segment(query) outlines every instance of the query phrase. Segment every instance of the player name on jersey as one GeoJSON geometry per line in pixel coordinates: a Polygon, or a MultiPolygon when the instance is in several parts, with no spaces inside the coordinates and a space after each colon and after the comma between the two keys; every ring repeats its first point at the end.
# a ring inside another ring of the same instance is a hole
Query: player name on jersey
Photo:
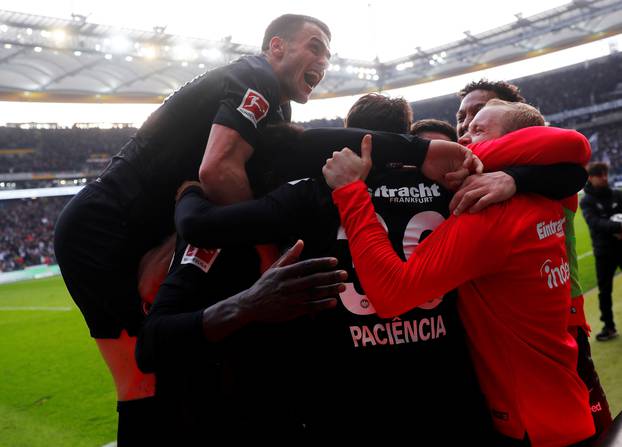
{"type": "Polygon", "coordinates": [[[430,340],[434,340],[447,335],[445,326],[442,315],[439,315],[428,318],[422,318],[418,320],[404,320],[396,318],[378,323],[372,326],[366,325],[357,326],[357,325],[350,326],[350,331],[355,348],[382,345],[392,345],[410,343],[425,342],[430,340]]]}

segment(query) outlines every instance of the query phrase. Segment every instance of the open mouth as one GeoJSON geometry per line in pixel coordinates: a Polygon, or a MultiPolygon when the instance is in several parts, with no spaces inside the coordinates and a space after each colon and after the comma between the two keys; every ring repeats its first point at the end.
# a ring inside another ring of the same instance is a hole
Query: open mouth
{"type": "Polygon", "coordinates": [[[312,70],[311,70],[304,73],[304,80],[307,85],[312,89],[320,82],[322,78],[321,74],[316,71],[312,70]]]}

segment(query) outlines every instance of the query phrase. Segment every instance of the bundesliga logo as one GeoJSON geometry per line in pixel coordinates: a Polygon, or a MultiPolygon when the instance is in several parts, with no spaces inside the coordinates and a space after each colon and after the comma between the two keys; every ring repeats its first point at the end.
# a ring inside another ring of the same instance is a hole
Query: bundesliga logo
{"type": "Polygon", "coordinates": [[[255,127],[257,127],[258,122],[262,120],[267,114],[269,110],[269,103],[261,94],[256,91],[249,88],[246,92],[239,107],[237,109],[242,115],[252,122],[255,127]]]}
{"type": "Polygon", "coordinates": [[[208,249],[198,248],[188,244],[180,264],[192,264],[196,266],[206,273],[208,272],[220,252],[220,249],[208,249]]]}

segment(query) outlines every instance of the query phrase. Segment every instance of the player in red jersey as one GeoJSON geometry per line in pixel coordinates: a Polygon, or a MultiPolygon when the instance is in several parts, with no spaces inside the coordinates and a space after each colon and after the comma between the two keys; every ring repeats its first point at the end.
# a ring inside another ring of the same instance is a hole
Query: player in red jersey
{"type": "MultiPolygon", "coordinates": [[[[516,86],[502,81],[494,82],[482,80],[467,85],[459,94],[463,98],[457,115],[458,129],[461,145],[497,138],[512,129],[517,129],[529,124],[530,110],[535,110],[522,104],[524,100],[516,86]],[[477,119],[474,126],[470,126],[476,115],[477,119]],[[485,105],[487,110],[478,113],[485,105]]],[[[570,268],[571,300],[568,313],[569,317],[568,330],[577,342],[579,350],[578,355],[577,371],[589,390],[590,396],[590,405],[596,428],[596,437],[607,430],[613,421],[607,398],[591,356],[591,349],[588,338],[591,330],[587,322],[584,310],[584,298],[579,279],[574,220],[578,205],[578,194],[561,200],[566,219],[565,226],[566,249],[570,268]]],[[[490,203],[493,196],[509,198],[513,195],[521,180],[510,168],[505,170],[470,177],[455,195],[450,207],[458,214],[473,204],[474,211],[490,203]]],[[[550,181],[546,174],[539,179],[531,177],[530,181],[536,184],[546,184],[550,181]]],[[[545,144],[542,151],[548,150],[545,144]]]]}
{"type": "MultiPolygon", "coordinates": [[[[469,338],[474,362],[497,429],[504,437],[535,446],[562,446],[582,441],[595,433],[588,404],[587,389],[576,373],[577,345],[567,330],[569,298],[569,272],[563,235],[564,214],[560,204],[535,196],[518,196],[505,203],[493,206],[478,214],[467,214],[449,219],[421,244],[406,263],[397,257],[375,215],[364,183],[357,181],[369,167],[367,157],[359,158],[349,151],[335,154],[324,169],[327,180],[335,189],[334,199],[339,208],[362,284],[379,314],[388,317],[402,312],[458,286],[461,296],[459,306],[469,338]]],[[[545,132],[538,127],[510,133],[504,139],[507,143],[522,145],[541,140],[545,132]]],[[[551,129],[546,129],[549,154],[564,150],[564,138],[581,138],[574,132],[559,130],[557,138],[551,138],[551,129]]],[[[488,168],[495,168],[485,163],[491,145],[484,142],[472,146],[488,168]]],[[[547,163],[548,154],[542,154],[535,163],[547,163]]]]}

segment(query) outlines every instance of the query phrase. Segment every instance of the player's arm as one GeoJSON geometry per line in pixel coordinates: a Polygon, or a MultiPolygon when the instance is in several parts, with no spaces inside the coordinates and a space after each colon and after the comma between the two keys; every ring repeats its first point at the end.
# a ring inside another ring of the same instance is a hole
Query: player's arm
{"type": "Polygon", "coordinates": [[[254,151],[251,145],[242,137],[238,131],[219,124],[213,124],[210,133],[205,151],[199,170],[199,178],[207,195],[215,203],[225,204],[250,199],[252,194],[245,168],[246,163],[254,151]]]}
{"type": "Polygon", "coordinates": [[[201,188],[194,186],[187,187],[179,196],[175,212],[175,220],[176,228],[181,237],[193,246],[206,248],[261,244],[278,242],[291,235],[301,237],[308,221],[325,212],[320,206],[314,195],[315,189],[314,180],[300,181],[294,185],[285,184],[261,198],[224,206],[216,205],[206,198],[201,188]]]}
{"type": "Polygon", "coordinates": [[[378,221],[366,185],[362,181],[370,170],[371,139],[366,138],[362,144],[362,158],[347,150],[335,153],[326,163],[323,172],[329,186],[333,188],[333,199],[339,210],[341,221],[347,234],[353,261],[362,285],[380,316],[385,317],[399,315],[425,302],[435,298],[469,280],[492,271],[502,265],[509,249],[498,238],[498,216],[488,216],[493,212],[498,213],[500,208],[480,214],[463,216],[459,219],[453,216],[441,225],[417,247],[406,263],[402,261],[395,252],[382,225],[378,221]],[[486,253],[486,257],[479,258],[477,253],[486,253]]]}
{"type": "Polygon", "coordinates": [[[309,313],[314,313],[335,307],[337,294],[345,289],[346,272],[335,269],[338,260],[334,258],[317,258],[297,262],[303,248],[303,241],[299,241],[289,250],[248,289],[203,309],[196,309],[199,298],[191,296],[168,296],[162,288],[140,331],[136,348],[136,359],[141,371],[152,372],[162,368],[169,368],[200,353],[207,356],[210,362],[220,361],[220,343],[249,324],[287,321],[309,313]]]}
{"type": "Polygon", "coordinates": [[[421,167],[426,157],[430,142],[415,136],[365,130],[353,128],[320,128],[303,131],[299,145],[286,153],[279,153],[275,161],[277,171],[289,180],[318,176],[327,159],[331,157],[333,152],[347,147],[359,155],[361,150],[361,141],[366,134],[372,135],[375,150],[372,155],[374,166],[378,168],[384,168],[388,165],[393,166],[409,165],[421,167]]]}
{"type": "Polygon", "coordinates": [[[572,163],[584,166],[589,160],[591,156],[591,150],[588,140],[577,131],[552,127],[535,126],[514,131],[494,140],[485,141],[469,145],[471,149],[483,161],[486,171],[496,171],[512,165],[547,165],[561,163],[572,163]]]}
{"type": "Polygon", "coordinates": [[[470,280],[491,272],[503,264],[510,248],[498,238],[494,223],[499,218],[487,214],[496,213],[498,209],[482,213],[457,217],[453,216],[443,223],[418,246],[406,262],[402,261],[395,252],[382,226],[378,221],[365,184],[361,180],[336,189],[333,193],[333,198],[339,210],[341,221],[347,235],[353,261],[363,288],[381,317],[390,317],[399,315],[425,302],[435,298],[470,280]]]}
{"type": "Polygon", "coordinates": [[[577,131],[551,127],[534,126],[511,132],[500,138],[473,144],[469,146],[482,161],[488,173],[478,178],[467,179],[450,204],[450,208],[455,215],[466,211],[477,212],[492,204],[508,199],[518,192],[532,192],[551,198],[564,194],[563,189],[567,179],[576,183],[567,183],[569,190],[583,186],[575,180],[584,173],[567,167],[557,168],[542,168],[542,170],[525,168],[520,173],[507,168],[518,165],[550,165],[566,163],[584,166],[591,156],[591,149],[588,140],[577,131]],[[537,178],[551,179],[549,183],[544,183],[537,178]]]}
{"type": "Polygon", "coordinates": [[[211,200],[216,203],[223,204],[250,199],[252,195],[245,169],[245,165],[257,145],[260,129],[265,126],[270,116],[274,116],[279,106],[279,88],[277,79],[268,64],[251,67],[244,64],[233,64],[229,69],[220,86],[223,90],[216,114],[215,114],[199,171],[199,178],[211,200]]]}
{"type": "Polygon", "coordinates": [[[587,178],[587,171],[579,164],[562,163],[554,165],[548,165],[512,166],[499,171],[485,173],[468,177],[463,183],[450,202],[450,211],[457,215],[467,210],[471,212],[478,212],[490,205],[506,200],[518,193],[535,193],[553,200],[559,200],[571,196],[581,190],[587,178]]]}
{"type": "Polygon", "coordinates": [[[562,163],[553,165],[512,166],[502,170],[511,176],[515,181],[517,193],[535,193],[553,200],[560,200],[572,196],[581,190],[584,186],[587,180],[587,171],[581,165],[568,163],[562,163]]]}

